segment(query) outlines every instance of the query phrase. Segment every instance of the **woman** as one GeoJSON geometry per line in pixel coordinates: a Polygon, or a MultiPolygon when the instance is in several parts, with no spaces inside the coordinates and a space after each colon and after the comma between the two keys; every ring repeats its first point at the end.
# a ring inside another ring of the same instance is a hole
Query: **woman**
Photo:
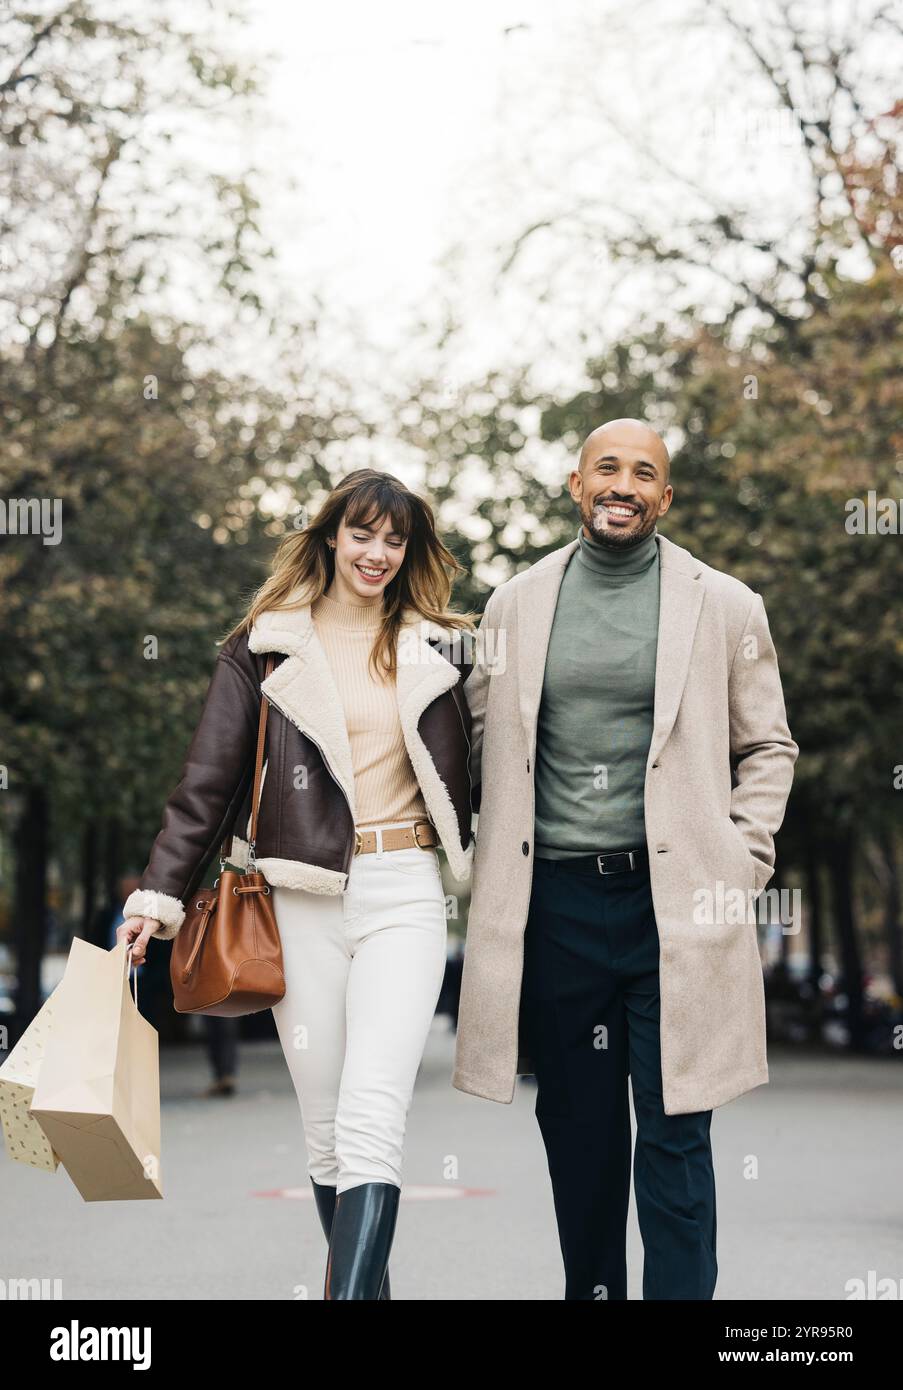
{"type": "Polygon", "coordinates": [[[405,1124],[416,1076],[443,978],[446,954],[445,898],[435,846],[441,841],[455,878],[468,879],[471,863],[470,715],[462,686],[472,666],[473,615],[449,612],[451,576],[461,568],[437,536],[430,507],[391,475],[365,468],[349,475],[329,495],[313,523],[282,540],[271,572],[243,619],[223,641],[199,724],[139,887],[125,902],[123,932],[140,962],[149,936],[174,937],[217,845],[231,829],[234,864],[254,862],[270,884],[283,951],[287,992],[272,1011],[303,1115],[309,1174],[329,1247],[326,1299],[388,1299],[387,1263],[397,1215],[405,1124]],[[269,653],[279,654],[262,687],[270,703],[257,837],[252,846],[237,833],[248,824],[261,683],[269,653]]]}

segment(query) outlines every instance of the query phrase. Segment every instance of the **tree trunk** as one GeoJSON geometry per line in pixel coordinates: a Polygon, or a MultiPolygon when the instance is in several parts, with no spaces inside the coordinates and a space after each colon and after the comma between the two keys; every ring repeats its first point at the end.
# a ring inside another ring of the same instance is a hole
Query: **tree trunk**
{"type": "Polygon", "coordinates": [[[809,905],[808,927],[809,964],[808,979],[812,991],[808,1033],[810,1042],[820,1042],[822,1035],[822,999],[820,983],[821,978],[824,930],[823,907],[821,884],[821,861],[816,840],[811,835],[806,837],[806,860],[805,864],[806,884],[809,905]]]}
{"type": "Polygon", "coordinates": [[[119,906],[118,882],[121,870],[121,845],[122,841],[121,824],[117,818],[109,818],[106,823],[104,873],[104,890],[105,896],[104,907],[112,910],[119,906]]]}
{"type": "Polygon", "coordinates": [[[876,843],[880,853],[884,876],[885,927],[888,949],[888,965],[895,992],[899,996],[903,997],[903,928],[901,924],[901,888],[894,839],[891,830],[884,824],[876,837],[876,843]]]}
{"type": "Polygon", "coordinates": [[[85,824],[82,842],[81,873],[82,880],[83,902],[81,929],[81,936],[86,940],[93,942],[93,934],[95,930],[96,894],[98,859],[98,837],[96,821],[92,818],[85,824]]]}
{"type": "MultiPolygon", "coordinates": [[[[785,980],[789,980],[790,935],[783,930],[784,926],[789,924],[784,920],[783,907],[779,906],[778,913],[781,929],[781,934],[779,947],[780,953],[780,962],[785,980]]],[[[776,889],[778,904],[783,905],[784,880],[779,871],[773,878],[771,885],[776,889]]]]}
{"type": "Polygon", "coordinates": [[[13,836],[13,851],[15,858],[13,914],[17,978],[16,1007],[12,1025],[13,1043],[19,1038],[34,1017],[42,1003],[40,983],[42,961],[46,944],[47,914],[48,806],[43,786],[31,785],[24,789],[22,811],[13,836]]]}
{"type": "Polygon", "coordinates": [[[844,989],[848,1002],[849,1049],[855,1052],[865,1052],[864,1033],[862,970],[856,928],[856,918],[853,897],[853,861],[852,834],[835,837],[831,845],[831,858],[830,865],[834,920],[844,980],[844,989]]]}

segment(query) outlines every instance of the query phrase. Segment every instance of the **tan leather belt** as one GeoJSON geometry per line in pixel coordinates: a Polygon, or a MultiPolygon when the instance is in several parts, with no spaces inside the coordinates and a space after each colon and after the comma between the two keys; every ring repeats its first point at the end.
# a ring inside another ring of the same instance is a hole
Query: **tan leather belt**
{"type": "Polygon", "coordinates": [[[355,854],[376,852],[378,845],[377,829],[381,830],[382,847],[384,851],[400,850],[415,847],[422,849],[435,847],[439,842],[435,828],[430,821],[420,820],[409,825],[386,828],[376,827],[355,831],[355,854]]]}

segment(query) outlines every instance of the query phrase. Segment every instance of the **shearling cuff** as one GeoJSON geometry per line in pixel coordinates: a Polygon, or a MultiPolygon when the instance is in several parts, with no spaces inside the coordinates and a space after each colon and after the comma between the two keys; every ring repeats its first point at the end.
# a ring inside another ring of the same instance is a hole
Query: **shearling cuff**
{"type": "Polygon", "coordinates": [[[180,900],[172,896],[152,890],[137,889],[130,894],[122,909],[124,917],[151,917],[161,922],[161,928],[153,933],[157,937],[164,940],[173,938],[178,933],[185,916],[185,908],[180,900]]]}

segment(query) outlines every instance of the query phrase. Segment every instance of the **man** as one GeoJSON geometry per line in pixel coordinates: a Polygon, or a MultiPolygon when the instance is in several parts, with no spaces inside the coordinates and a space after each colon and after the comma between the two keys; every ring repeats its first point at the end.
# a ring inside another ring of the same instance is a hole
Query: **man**
{"type": "Polygon", "coordinates": [[[658,533],[657,522],[671,506],[670,457],[662,439],[642,421],[617,418],[589,434],[568,484],[582,522],[576,538],[495,589],[483,614],[476,665],[464,688],[472,713],[472,774],[479,813],[453,1084],[460,1090],[509,1104],[518,1073],[536,1072],[536,1112],[547,1154],[566,1277],[565,1299],[626,1299],[626,1236],[631,1154],[627,1077],[631,1077],[637,1124],[635,1190],[644,1250],[644,1299],[711,1299],[717,1275],[715,1197],[710,1140],[711,1110],[768,1081],[763,982],[757,941],[755,899],[774,872],[773,837],[782,822],[798,750],[787,725],[778,668],[762,599],[739,580],[711,568],[658,533]]]}

